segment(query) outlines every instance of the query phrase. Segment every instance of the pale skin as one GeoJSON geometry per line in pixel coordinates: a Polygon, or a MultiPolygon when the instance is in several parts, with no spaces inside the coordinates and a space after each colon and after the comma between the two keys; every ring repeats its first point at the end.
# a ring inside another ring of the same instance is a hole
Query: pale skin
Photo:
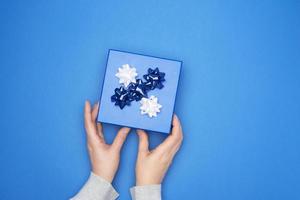
{"type": "MultiPolygon", "coordinates": [[[[136,130],[139,138],[139,143],[138,154],[136,164],[136,185],[138,186],[158,184],[161,184],[168,169],[173,159],[180,147],[183,139],[182,129],[178,117],[174,114],[172,122],[172,129],[170,134],[164,141],[153,150],[149,150],[149,142],[147,133],[142,130],[136,130]]],[[[118,169],[120,158],[120,152],[128,134],[130,132],[130,128],[124,127],[119,130],[112,144],[106,144],[101,123],[97,123],[96,119],[99,107],[99,102],[92,107],[91,108],[90,102],[86,100],[84,111],[85,126],[87,138],[87,144],[93,173],[103,178],[111,183],[113,180],[118,169]]]]}

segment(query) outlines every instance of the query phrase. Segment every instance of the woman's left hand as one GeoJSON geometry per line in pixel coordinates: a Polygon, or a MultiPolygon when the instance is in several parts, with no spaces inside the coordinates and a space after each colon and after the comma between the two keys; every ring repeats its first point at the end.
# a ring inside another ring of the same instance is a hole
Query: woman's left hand
{"type": "Polygon", "coordinates": [[[99,107],[99,103],[95,104],[92,109],[90,103],[91,102],[87,101],[85,103],[84,116],[85,126],[87,138],[87,145],[89,153],[93,173],[103,178],[111,183],[113,180],[118,168],[120,159],[120,152],[123,145],[130,130],[130,128],[124,127],[119,130],[112,144],[111,145],[106,143],[104,137],[101,123],[97,123],[96,120],[98,112],[99,107]]]}

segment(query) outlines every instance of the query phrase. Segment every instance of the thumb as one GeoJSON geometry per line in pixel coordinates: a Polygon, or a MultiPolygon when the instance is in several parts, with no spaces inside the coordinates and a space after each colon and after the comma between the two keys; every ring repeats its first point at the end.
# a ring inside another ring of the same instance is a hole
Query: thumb
{"type": "Polygon", "coordinates": [[[146,132],[142,130],[137,130],[137,133],[139,137],[139,153],[144,152],[144,153],[149,151],[149,143],[148,136],[146,132]]]}
{"type": "Polygon", "coordinates": [[[117,134],[112,144],[112,147],[116,149],[118,151],[120,151],[125,141],[127,136],[130,131],[130,128],[124,127],[120,129],[117,134]]]}

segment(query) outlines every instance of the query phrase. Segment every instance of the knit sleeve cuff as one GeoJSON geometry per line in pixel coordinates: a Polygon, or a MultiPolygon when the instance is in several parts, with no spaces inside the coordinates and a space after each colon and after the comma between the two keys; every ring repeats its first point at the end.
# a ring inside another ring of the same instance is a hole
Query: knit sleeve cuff
{"type": "Polygon", "coordinates": [[[133,200],[161,200],[161,185],[147,185],[143,186],[136,186],[131,188],[130,191],[132,199],[133,200]]]}
{"type": "Polygon", "coordinates": [[[104,179],[91,172],[89,178],[85,184],[76,196],[71,199],[72,200],[115,200],[119,195],[110,183],[104,179]]]}

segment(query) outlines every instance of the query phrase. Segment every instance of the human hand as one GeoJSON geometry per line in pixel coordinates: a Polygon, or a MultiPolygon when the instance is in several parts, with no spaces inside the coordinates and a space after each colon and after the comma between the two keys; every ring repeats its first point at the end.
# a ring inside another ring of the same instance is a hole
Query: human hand
{"type": "Polygon", "coordinates": [[[136,186],[146,185],[161,184],[162,181],[176,153],[179,149],[181,145],[183,138],[182,130],[180,122],[177,116],[174,114],[172,123],[173,127],[171,132],[169,136],[165,139],[166,140],[153,150],[149,152],[149,145],[148,136],[146,132],[142,130],[136,130],[139,137],[139,147],[136,165],[136,186]]]}
{"type": "Polygon", "coordinates": [[[130,130],[129,128],[125,127],[121,128],[118,132],[112,144],[110,145],[106,143],[104,137],[101,123],[97,123],[96,119],[98,112],[99,107],[99,103],[95,104],[92,109],[89,101],[85,102],[84,116],[85,126],[87,138],[87,145],[93,173],[103,178],[111,183],[114,177],[119,165],[120,157],[120,151],[130,130]]]}

